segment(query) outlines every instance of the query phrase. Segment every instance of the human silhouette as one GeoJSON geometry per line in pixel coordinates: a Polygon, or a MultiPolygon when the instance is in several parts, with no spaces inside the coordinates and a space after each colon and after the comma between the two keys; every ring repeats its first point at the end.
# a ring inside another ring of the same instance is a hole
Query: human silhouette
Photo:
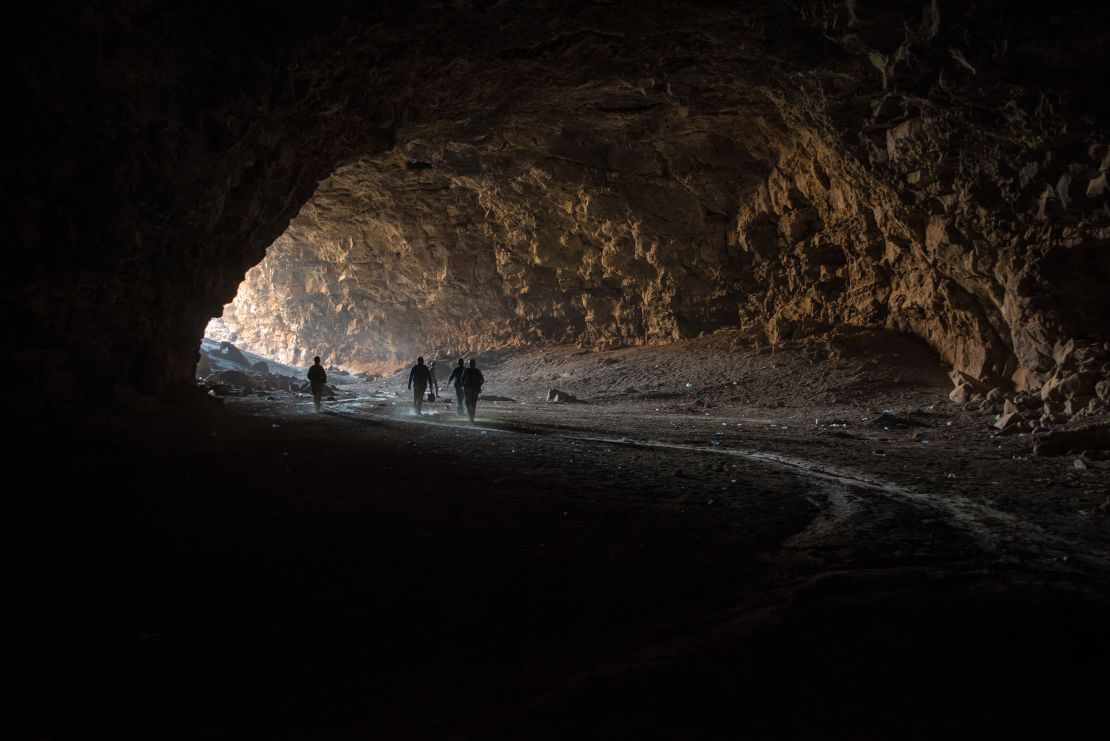
{"type": "Polygon", "coordinates": [[[408,377],[408,386],[414,393],[414,407],[417,414],[422,414],[422,406],[424,399],[424,394],[431,380],[429,369],[424,363],[424,357],[418,357],[416,365],[413,366],[408,377]]]}
{"type": "Polygon", "coordinates": [[[429,387],[432,391],[434,396],[438,397],[439,391],[436,367],[436,361],[432,360],[428,368],[429,374],[429,387]]]}
{"type": "Polygon", "coordinates": [[[314,363],[308,370],[307,377],[310,383],[314,401],[315,409],[319,412],[321,409],[323,391],[327,380],[326,373],[321,364],[321,358],[318,356],[314,356],[314,363]]]}
{"type": "Polygon", "coordinates": [[[456,416],[462,416],[464,403],[464,388],[462,382],[462,378],[465,371],[463,358],[459,358],[457,367],[453,369],[451,374],[447,382],[448,386],[452,386],[455,390],[457,402],[456,416]]]}
{"type": "Polygon", "coordinates": [[[462,383],[465,391],[466,405],[470,422],[474,422],[476,405],[484,379],[482,372],[476,366],[475,359],[469,360],[469,367],[465,369],[462,379],[462,383]]]}

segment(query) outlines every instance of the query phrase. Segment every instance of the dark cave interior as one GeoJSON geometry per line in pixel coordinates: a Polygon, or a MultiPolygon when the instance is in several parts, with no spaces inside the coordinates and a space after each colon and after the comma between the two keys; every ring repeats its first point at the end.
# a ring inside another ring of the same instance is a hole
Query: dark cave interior
{"type": "Polygon", "coordinates": [[[917,1],[565,2],[185,3],[112,0],[75,7],[49,2],[15,10],[4,54],[11,89],[0,206],[8,255],[1,308],[14,356],[7,445],[11,477],[22,484],[9,533],[20,554],[15,602],[26,640],[19,656],[29,735],[38,738],[292,738],[973,737],[1077,737],[1110,701],[1110,525],[1110,95],[1110,10],[1104,4],[917,1]],[[443,361],[476,356],[489,378],[476,425],[456,421],[447,389],[422,418],[408,414],[404,375],[418,354],[443,361]],[[319,353],[331,376],[326,414],[313,413],[302,371],[319,353]],[[201,341],[214,317],[232,348],[201,341]]]}

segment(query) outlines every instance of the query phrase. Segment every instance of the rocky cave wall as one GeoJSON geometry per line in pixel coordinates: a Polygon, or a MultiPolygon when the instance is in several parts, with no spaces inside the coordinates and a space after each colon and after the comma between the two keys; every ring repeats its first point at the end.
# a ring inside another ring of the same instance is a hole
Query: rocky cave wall
{"type": "MultiPolygon", "coordinates": [[[[456,120],[415,122],[398,135],[399,144],[381,155],[346,164],[325,181],[263,263],[253,269],[224,317],[240,343],[297,363],[319,351],[353,368],[424,354],[542,342],[573,342],[598,347],[668,340],[737,324],[772,342],[842,323],[885,326],[921,335],[957,369],[992,384],[1037,385],[1053,372],[1068,340],[1102,342],[1108,314],[1099,287],[1107,279],[1106,142],[1053,109],[1059,94],[1034,95],[998,77],[1012,77],[1030,50],[958,34],[968,54],[942,34],[941,8],[928,3],[900,16],[905,23],[892,34],[890,17],[867,19],[858,6],[812,8],[801,19],[823,30],[822,40],[868,65],[800,71],[710,15],[634,52],[662,63],[650,78],[603,74],[630,63],[628,49],[590,38],[543,57],[544,87],[516,93],[510,112],[475,138],[455,130],[456,120]],[[1053,276],[1045,268],[1055,261],[1080,268],[1053,276]],[[1078,282],[1089,304],[1073,306],[1078,282]],[[720,43],[740,36],[749,44],[720,43]]],[[[470,95],[481,100],[521,64],[517,58],[471,71],[470,95]]]]}
{"type": "Polygon", "coordinates": [[[225,319],[248,347],[294,361],[318,351],[352,367],[392,361],[419,351],[474,350],[535,342],[575,342],[598,347],[673,339],[725,326],[743,326],[754,340],[777,342],[841,323],[891,327],[924,336],[958,370],[987,383],[1028,387],[1077,375],[1086,387],[1106,376],[1110,219],[1107,197],[1107,11],[1092,2],[1051,10],[996,2],[766,2],[744,4],[478,3],[331,6],[316,15],[243,7],[208,12],[153,2],[102,7],[65,21],[39,17],[34,38],[68,51],[46,59],[23,47],[16,62],[29,115],[21,119],[23,147],[11,144],[4,211],[26,270],[5,284],[5,313],[21,332],[22,366],[68,368],[46,385],[45,399],[62,403],[86,396],[80,379],[115,379],[159,394],[189,384],[199,334],[254,264],[225,319]]]}

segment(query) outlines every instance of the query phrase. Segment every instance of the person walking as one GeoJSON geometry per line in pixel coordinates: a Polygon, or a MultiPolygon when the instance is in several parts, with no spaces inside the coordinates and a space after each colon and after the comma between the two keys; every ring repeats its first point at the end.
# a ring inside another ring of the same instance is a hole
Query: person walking
{"type": "Polygon", "coordinates": [[[310,383],[316,411],[321,411],[322,395],[327,379],[326,373],[321,364],[321,357],[315,356],[313,365],[308,370],[307,377],[310,383]]]}
{"type": "Polygon", "coordinates": [[[436,361],[432,360],[429,366],[429,379],[430,377],[429,387],[432,392],[434,397],[439,397],[439,391],[436,367],[436,361]]]}
{"type": "Polygon", "coordinates": [[[484,377],[482,373],[476,366],[476,361],[472,358],[469,362],[469,367],[464,370],[462,381],[465,392],[466,406],[470,422],[474,423],[476,404],[484,381],[484,377]]]}
{"type": "Polygon", "coordinates": [[[414,406],[415,410],[418,415],[422,415],[422,406],[424,399],[424,394],[431,380],[428,367],[424,363],[424,359],[422,356],[417,358],[417,363],[412,368],[408,377],[408,388],[414,391],[414,406]]]}
{"type": "Polygon", "coordinates": [[[447,385],[454,388],[457,401],[456,416],[463,416],[464,394],[464,388],[462,382],[462,378],[465,371],[463,358],[459,358],[457,367],[453,369],[451,374],[447,381],[447,385]]]}

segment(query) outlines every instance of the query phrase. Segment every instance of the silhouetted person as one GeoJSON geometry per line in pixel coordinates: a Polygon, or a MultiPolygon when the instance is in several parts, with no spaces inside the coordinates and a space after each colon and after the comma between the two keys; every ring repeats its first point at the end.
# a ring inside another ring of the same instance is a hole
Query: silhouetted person
{"type": "Polygon", "coordinates": [[[414,391],[414,406],[417,414],[422,414],[422,405],[424,398],[424,394],[431,380],[429,369],[424,363],[423,357],[418,357],[416,365],[411,368],[408,380],[408,387],[414,391]]]}
{"type": "Polygon", "coordinates": [[[430,378],[429,387],[433,392],[433,395],[438,397],[439,393],[438,382],[436,370],[436,361],[433,360],[430,364],[428,369],[430,378]]]}
{"type": "Polygon", "coordinates": [[[309,368],[307,376],[310,383],[316,410],[320,412],[321,408],[323,390],[327,380],[326,373],[321,364],[321,360],[319,356],[314,356],[314,365],[309,368]]]}
{"type": "Polygon", "coordinates": [[[484,379],[482,372],[476,367],[475,360],[471,359],[469,362],[469,367],[465,369],[462,379],[462,383],[465,391],[466,405],[469,418],[472,423],[474,421],[476,405],[484,379]]]}
{"type": "Polygon", "coordinates": [[[448,386],[453,387],[455,391],[457,400],[457,405],[456,416],[463,416],[464,394],[464,388],[462,382],[462,378],[465,371],[464,364],[464,360],[460,357],[457,367],[453,369],[451,374],[447,382],[448,386]]]}

